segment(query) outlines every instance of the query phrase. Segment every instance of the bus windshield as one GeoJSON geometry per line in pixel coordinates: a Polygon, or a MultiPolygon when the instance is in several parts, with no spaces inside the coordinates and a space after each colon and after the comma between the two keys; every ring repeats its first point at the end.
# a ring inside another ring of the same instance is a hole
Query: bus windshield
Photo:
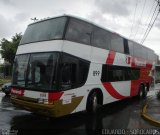
{"type": "Polygon", "coordinates": [[[62,39],[65,26],[66,20],[67,20],[66,17],[60,17],[58,18],[57,18],[46,20],[29,25],[24,34],[20,43],[20,45],[23,44],[31,43],[35,42],[51,40],[58,39],[62,39]]]}
{"type": "Polygon", "coordinates": [[[57,61],[59,56],[58,53],[38,53],[34,54],[29,54],[19,55],[15,57],[15,60],[13,70],[13,86],[24,87],[29,89],[46,90],[52,90],[56,89],[56,71],[57,61]]]}

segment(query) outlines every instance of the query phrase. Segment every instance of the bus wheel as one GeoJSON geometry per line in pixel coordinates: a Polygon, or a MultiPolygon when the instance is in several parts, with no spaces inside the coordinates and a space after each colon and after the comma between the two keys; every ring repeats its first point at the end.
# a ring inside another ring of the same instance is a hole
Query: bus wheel
{"type": "Polygon", "coordinates": [[[97,94],[98,93],[94,92],[89,96],[87,103],[87,112],[90,113],[96,113],[98,104],[97,94]]]}
{"type": "Polygon", "coordinates": [[[147,94],[147,90],[145,86],[141,85],[140,85],[138,97],[141,99],[146,98],[147,94]]]}
{"type": "Polygon", "coordinates": [[[143,97],[146,98],[147,96],[148,91],[148,87],[146,85],[144,89],[144,93],[143,97]]]}

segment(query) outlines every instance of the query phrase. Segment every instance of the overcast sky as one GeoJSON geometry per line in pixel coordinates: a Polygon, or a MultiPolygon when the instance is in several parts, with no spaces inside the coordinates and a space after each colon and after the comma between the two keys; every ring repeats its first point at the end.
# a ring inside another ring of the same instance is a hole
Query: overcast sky
{"type": "MultiPolygon", "coordinates": [[[[24,32],[28,24],[34,21],[30,19],[35,17],[39,19],[65,14],[70,14],[81,17],[100,25],[106,28],[116,32],[128,38],[130,38],[138,42],[141,41],[150,19],[156,6],[155,0],[0,0],[0,39],[5,38],[10,39],[16,33],[24,32]],[[137,4],[137,9],[136,7],[137,4]],[[136,8],[136,13],[135,11],[136,8]]],[[[158,54],[160,55],[160,18],[159,16],[148,37],[144,43],[144,45],[154,50],[158,54]]]]}

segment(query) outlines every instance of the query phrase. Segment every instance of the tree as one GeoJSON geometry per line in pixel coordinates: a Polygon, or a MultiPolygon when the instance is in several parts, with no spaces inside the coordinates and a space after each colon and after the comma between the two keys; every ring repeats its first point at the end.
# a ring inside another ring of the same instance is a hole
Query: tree
{"type": "Polygon", "coordinates": [[[9,41],[8,40],[4,38],[2,39],[0,44],[1,48],[0,52],[2,56],[3,59],[4,57],[4,60],[8,62],[12,65],[13,65],[14,59],[17,49],[18,46],[22,37],[21,33],[17,34],[16,32],[16,35],[12,37],[12,39],[13,40],[9,41]]]}

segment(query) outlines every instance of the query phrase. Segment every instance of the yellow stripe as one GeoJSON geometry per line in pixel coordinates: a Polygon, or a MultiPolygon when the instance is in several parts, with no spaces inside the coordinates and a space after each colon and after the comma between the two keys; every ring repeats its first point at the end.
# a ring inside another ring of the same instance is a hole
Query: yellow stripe
{"type": "Polygon", "coordinates": [[[147,110],[148,104],[147,104],[143,107],[141,115],[144,119],[150,123],[155,126],[160,127],[160,122],[156,120],[149,115],[148,116],[147,110]]]}

